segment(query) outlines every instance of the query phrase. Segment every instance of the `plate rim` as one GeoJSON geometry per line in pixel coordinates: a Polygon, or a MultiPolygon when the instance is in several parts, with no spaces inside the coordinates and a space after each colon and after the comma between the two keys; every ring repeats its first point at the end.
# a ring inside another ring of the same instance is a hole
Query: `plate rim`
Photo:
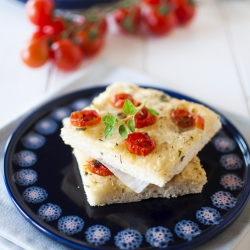
{"type": "MultiPolygon", "coordinates": [[[[17,142],[18,135],[25,129],[26,125],[32,123],[32,121],[43,115],[37,111],[42,111],[43,114],[48,112],[49,107],[58,105],[67,99],[85,94],[92,94],[98,92],[104,91],[109,84],[105,84],[105,85],[90,87],[72,91],[54,98],[41,104],[24,117],[20,123],[18,124],[9,137],[5,146],[3,160],[4,164],[3,171],[4,182],[9,195],[13,203],[14,203],[18,210],[30,223],[46,235],[60,243],[77,249],[80,249],[84,247],[88,249],[101,249],[97,247],[86,245],[85,241],[80,241],[75,238],[72,242],[72,238],[66,235],[56,234],[49,229],[44,227],[42,224],[26,211],[21,205],[19,201],[20,197],[15,197],[14,193],[13,193],[9,182],[11,178],[7,175],[8,171],[7,171],[9,159],[13,150],[15,150],[11,146],[17,142]]],[[[182,249],[190,249],[201,245],[213,238],[215,238],[233,223],[238,217],[246,206],[250,191],[250,170],[249,172],[250,164],[250,152],[249,147],[244,137],[234,125],[221,112],[207,104],[199,100],[179,92],[160,87],[156,87],[140,84],[136,84],[141,87],[148,88],[153,88],[164,92],[173,97],[186,100],[204,105],[219,115],[220,115],[223,126],[226,126],[230,133],[238,140],[237,145],[241,146],[241,152],[244,156],[246,167],[246,181],[247,181],[242,190],[242,195],[237,206],[225,217],[223,221],[200,237],[193,238],[191,242],[189,241],[181,243],[182,249]]],[[[167,249],[174,250],[180,248],[180,245],[167,246],[167,249]]],[[[117,248],[110,247],[107,249],[115,249],[117,248]]],[[[154,249],[154,247],[150,247],[150,249],[154,249]]]]}

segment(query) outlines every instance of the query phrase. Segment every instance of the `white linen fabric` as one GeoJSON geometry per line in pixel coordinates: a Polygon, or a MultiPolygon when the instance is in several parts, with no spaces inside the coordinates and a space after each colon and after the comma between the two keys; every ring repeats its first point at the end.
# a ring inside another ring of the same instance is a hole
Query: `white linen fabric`
{"type": "MultiPolygon", "coordinates": [[[[163,87],[167,86],[152,79],[146,75],[132,70],[119,67],[107,62],[102,61],[87,68],[87,69],[72,75],[72,77],[53,90],[49,92],[26,109],[22,111],[17,118],[10,123],[0,129],[0,159],[1,163],[0,168],[3,173],[3,160],[4,148],[8,138],[13,130],[24,117],[27,112],[32,110],[50,99],[68,92],[83,88],[96,86],[121,80],[147,85],[163,87]]],[[[41,232],[28,222],[15,206],[10,197],[6,189],[4,182],[3,175],[1,175],[0,180],[0,249],[17,250],[27,249],[36,250],[56,249],[64,250],[71,249],[51,239],[41,232]]],[[[203,250],[210,249],[233,250],[236,246],[247,233],[250,237],[250,203],[249,201],[243,211],[233,224],[217,237],[201,246],[195,249],[203,250]]],[[[250,133],[248,132],[250,127],[250,119],[226,112],[221,111],[240,131],[250,146],[250,133]]]]}

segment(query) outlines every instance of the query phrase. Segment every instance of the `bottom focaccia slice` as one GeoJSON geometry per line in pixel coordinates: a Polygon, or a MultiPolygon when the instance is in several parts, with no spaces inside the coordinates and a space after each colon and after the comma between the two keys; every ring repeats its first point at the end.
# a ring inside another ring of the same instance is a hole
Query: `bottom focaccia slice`
{"type": "Polygon", "coordinates": [[[201,165],[198,157],[194,157],[183,170],[182,172],[174,177],[162,187],[151,184],[144,189],[141,193],[137,193],[123,183],[114,175],[106,176],[102,176],[92,173],[88,168],[88,162],[93,159],[84,155],[81,151],[74,149],[74,153],[77,161],[88,202],[91,206],[101,206],[109,204],[136,202],[146,199],[153,198],[167,198],[176,197],[188,194],[200,193],[207,180],[205,171],[201,165]]]}

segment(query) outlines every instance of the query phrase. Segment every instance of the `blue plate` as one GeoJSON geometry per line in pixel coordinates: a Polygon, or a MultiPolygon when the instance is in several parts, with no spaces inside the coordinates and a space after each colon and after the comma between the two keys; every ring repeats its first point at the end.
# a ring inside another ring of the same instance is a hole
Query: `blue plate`
{"type": "MultiPolygon", "coordinates": [[[[56,99],[40,107],[26,118],[15,130],[9,140],[5,151],[4,162],[4,172],[5,184],[12,199],[19,211],[36,227],[48,236],[73,248],[96,249],[102,247],[106,249],[152,249],[159,247],[170,249],[191,249],[215,237],[229,226],[239,215],[246,204],[250,188],[249,172],[250,160],[249,148],[239,132],[226,118],[221,115],[223,127],[203,149],[198,155],[207,174],[208,182],[204,187],[202,193],[169,199],[150,199],[135,203],[109,205],[101,207],[91,207],[87,203],[77,165],[70,147],[64,144],[60,137],[61,120],[75,110],[81,109],[90,103],[94,96],[103,91],[106,87],[97,87],[75,92],[56,99]]],[[[199,102],[191,98],[168,90],[162,90],[174,97],[191,101],[199,102]]]]}
{"type": "MultiPolygon", "coordinates": [[[[93,6],[94,5],[106,4],[114,2],[116,2],[119,0],[53,0],[55,4],[57,9],[85,9],[93,6]]],[[[24,3],[25,3],[28,1],[26,0],[18,0],[24,3]]]]}

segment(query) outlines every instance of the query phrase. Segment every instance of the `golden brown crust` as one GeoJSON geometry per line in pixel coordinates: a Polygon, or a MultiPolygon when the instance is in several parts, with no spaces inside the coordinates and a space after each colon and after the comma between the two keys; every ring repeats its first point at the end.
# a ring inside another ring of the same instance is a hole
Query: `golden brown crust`
{"type": "Polygon", "coordinates": [[[151,184],[140,193],[136,193],[124,184],[114,175],[104,177],[96,174],[91,173],[87,167],[88,163],[92,158],[87,157],[78,150],[74,150],[74,151],[78,164],[88,202],[92,206],[101,206],[109,204],[118,203],[137,202],[144,199],[155,198],[168,198],[181,196],[187,194],[196,193],[200,193],[204,185],[207,181],[206,174],[203,168],[201,167],[199,158],[196,157],[190,161],[180,174],[173,177],[168,183],[161,187],[151,184]]]}
{"type": "Polygon", "coordinates": [[[117,115],[123,111],[113,107],[110,101],[114,94],[123,92],[131,94],[137,102],[143,102],[148,97],[147,106],[159,111],[156,124],[137,130],[142,132],[146,132],[156,141],[156,148],[148,155],[144,157],[135,155],[128,152],[125,146],[124,140],[119,134],[117,129],[112,137],[108,139],[104,139],[104,126],[102,123],[82,131],[78,131],[71,125],[67,119],[63,120],[65,125],[62,130],[61,135],[65,143],[79,149],[84,153],[95,159],[105,162],[114,167],[139,179],[152,183],[161,187],[175,175],[181,172],[188,163],[204,146],[214,135],[220,129],[221,125],[219,116],[212,111],[202,105],[173,98],[160,91],[152,89],[144,89],[132,84],[126,83],[117,83],[110,86],[101,94],[96,98],[88,109],[95,109],[102,116],[110,113],[117,115]],[[191,113],[201,115],[205,121],[205,129],[201,130],[197,128],[187,129],[181,129],[175,125],[170,117],[171,110],[179,108],[188,109],[191,113]]]}

